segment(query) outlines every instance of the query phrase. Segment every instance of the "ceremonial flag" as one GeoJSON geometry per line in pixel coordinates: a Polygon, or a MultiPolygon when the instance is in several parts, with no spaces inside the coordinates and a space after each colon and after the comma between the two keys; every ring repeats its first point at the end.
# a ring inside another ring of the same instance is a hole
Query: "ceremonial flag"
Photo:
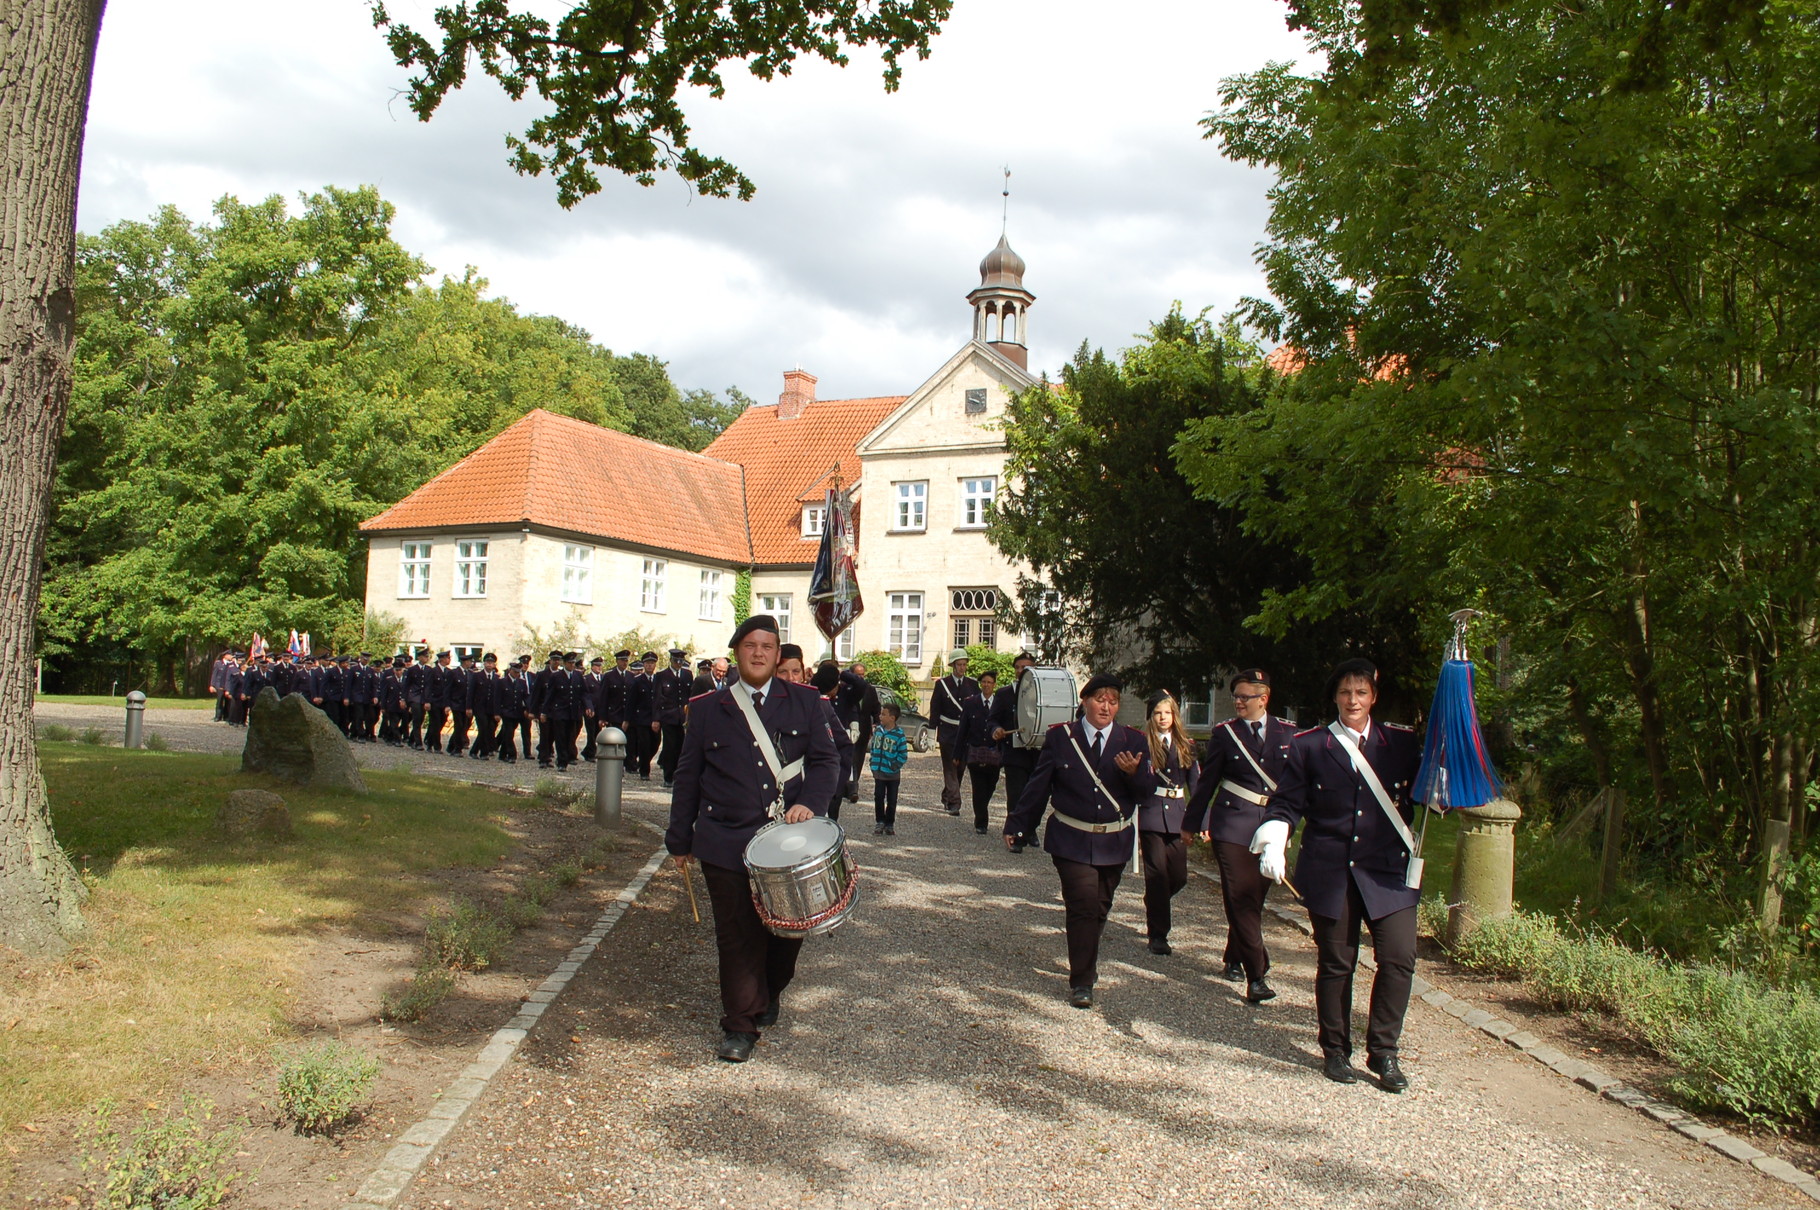
{"type": "Polygon", "coordinates": [[[1463,610],[1452,615],[1457,630],[1441,672],[1430,713],[1424,752],[1413,789],[1414,799],[1438,810],[1482,806],[1498,797],[1501,783],[1491,763],[1477,715],[1474,691],[1474,667],[1467,657],[1465,629],[1475,611],[1463,610]]]}
{"type": "Polygon", "coordinates": [[[824,528],[809,588],[809,599],[818,629],[832,642],[864,611],[856,571],[856,543],[852,528],[852,500],[850,491],[840,491],[832,487],[827,490],[824,528]]]}
{"type": "Polygon", "coordinates": [[[298,633],[294,628],[290,630],[288,647],[287,650],[290,655],[295,656],[300,655],[303,649],[298,633]]]}
{"type": "Polygon", "coordinates": [[[312,654],[311,639],[309,632],[304,632],[301,636],[300,640],[301,644],[301,655],[308,656],[312,654]]]}

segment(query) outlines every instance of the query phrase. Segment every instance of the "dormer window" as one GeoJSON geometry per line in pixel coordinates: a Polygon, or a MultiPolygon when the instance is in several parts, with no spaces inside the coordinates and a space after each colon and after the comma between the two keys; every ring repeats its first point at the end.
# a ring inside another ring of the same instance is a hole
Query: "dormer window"
{"type": "Polygon", "coordinates": [[[824,533],[826,516],[826,505],[805,505],[802,510],[801,530],[803,538],[808,539],[819,538],[824,533]]]}

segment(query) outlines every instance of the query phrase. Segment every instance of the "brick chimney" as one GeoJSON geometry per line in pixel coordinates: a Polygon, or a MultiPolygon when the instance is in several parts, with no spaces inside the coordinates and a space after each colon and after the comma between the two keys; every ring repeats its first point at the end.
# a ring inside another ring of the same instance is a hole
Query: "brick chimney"
{"type": "Polygon", "coordinates": [[[791,420],[800,416],[808,404],[815,400],[816,377],[799,368],[784,373],[785,388],[778,400],[778,416],[780,420],[791,420]]]}

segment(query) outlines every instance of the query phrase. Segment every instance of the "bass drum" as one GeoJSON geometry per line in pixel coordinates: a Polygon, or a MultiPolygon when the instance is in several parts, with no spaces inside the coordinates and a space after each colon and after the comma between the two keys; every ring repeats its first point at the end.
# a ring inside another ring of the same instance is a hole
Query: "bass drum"
{"type": "Polygon", "coordinates": [[[1079,700],[1074,676],[1066,668],[1031,666],[1023,671],[1017,683],[1017,711],[1018,729],[1014,744],[1025,749],[1036,749],[1042,747],[1045,733],[1053,724],[1071,722],[1076,716],[1079,700]]]}

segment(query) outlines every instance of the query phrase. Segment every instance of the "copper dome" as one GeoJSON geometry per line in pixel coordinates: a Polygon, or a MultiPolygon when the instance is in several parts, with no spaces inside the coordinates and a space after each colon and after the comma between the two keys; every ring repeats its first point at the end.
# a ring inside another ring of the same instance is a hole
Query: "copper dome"
{"type": "Polygon", "coordinates": [[[1022,278],[1026,267],[1025,261],[1009,246],[1006,236],[1002,235],[997,244],[980,262],[981,288],[998,287],[1023,288],[1022,278]]]}

